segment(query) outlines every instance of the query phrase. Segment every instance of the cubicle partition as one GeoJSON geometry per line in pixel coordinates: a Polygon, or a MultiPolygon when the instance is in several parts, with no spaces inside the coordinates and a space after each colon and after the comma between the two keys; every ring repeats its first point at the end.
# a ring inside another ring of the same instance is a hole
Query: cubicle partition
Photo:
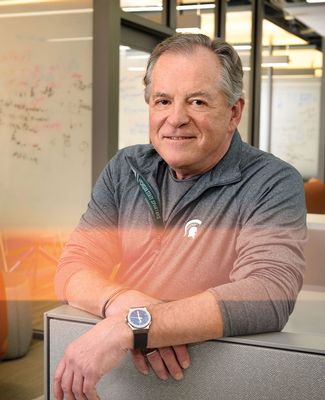
{"type": "MultiPolygon", "coordinates": [[[[255,399],[284,400],[323,400],[325,391],[325,331],[320,334],[297,331],[291,332],[283,332],[225,339],[207,342],[190,346],[191,366],[185,373],[184,379],[180,382],[170,379],[166,382],[160,380],[152,373],[148,376],[144,376],[137,372],[129,356],[127,356],[119,367],[103,377],[97,386],[101,400],[165,400],[169,399],[206,400],[250,400],[255,399]]],[[[63,306],[47,313],[45,322],[46,342],[45,363],[46,367],[45,398],[49,400],[54,398],[52,392],[52,385],[55,368],[63,354],[65,348],[71,341],[87,331],[98,321],[96,317],[67,306],[63,306]]],[[[322,304],[324,310],[325,298],[323,292],[322,304]]]]}
{"type": "MultiPolygon", "coordinates": [[[[97,386],[101,400],[165,400],[169,399],[206,400],[325,400],[325,304],[324,265],[325,257],[321,257],[325,234],[325,219],[312,217],[308,221],[310,236],[306,251],[307,261],[307,269],[305,285],[299,295],[294,311],[282,332],[227,338],[190,345],[191,365],[185,372],[184,380],[178,382],[171,378],[166,382],[160,380],[151,372],[147,377],[137,372],[128,354],[120,366],[104,376],[97,386]]],[[[45,399],[53,400],[52,385],[55,369],[67,345],[98,322],[99,318],[66,305],[45,313],[45,399]]]]}

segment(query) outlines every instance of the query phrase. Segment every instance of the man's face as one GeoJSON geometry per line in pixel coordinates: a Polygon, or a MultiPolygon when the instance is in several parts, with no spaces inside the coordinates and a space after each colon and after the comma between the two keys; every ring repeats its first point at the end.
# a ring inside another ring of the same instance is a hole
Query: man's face
{"type": "Polygon", "coordinates": [[[200,174],[212,168],[224,155],[228,149],[235,129],[240,120],[243,104],[242,98],[232,107],[228,105],[224,95],[218,87],[220,72],[219,62],[213,52],[203,47],[198,47],[192,54],[180,54],[172,52],[166,52],[158,60],[153,68],[150,91],[149,106],[150,139],[156,150],[175,172],[178,178],[182,179],[200,174]]]}

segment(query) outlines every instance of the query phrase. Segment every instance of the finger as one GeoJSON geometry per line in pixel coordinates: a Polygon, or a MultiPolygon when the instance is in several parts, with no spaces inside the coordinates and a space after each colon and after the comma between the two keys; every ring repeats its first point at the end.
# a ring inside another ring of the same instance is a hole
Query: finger
{"type": "Polygon", "coordinates": [[[176,355],[178,361],[182,368],[185,369],[189,367],[190,365],[190,356],[188,351],[187,346],[183,345],[178,345],[180,346],[173,346],[173,349],[176,355]]]}
{"type": "Polygon", "coordinates": [[[62,376],[64,372],[65,368],[65,361],[62,359],[59,363],[55,372],[54,379],[53,391],[55,399],[58,400],[63,400],[63,391],[61,386],[61,382],[62,376]]]}
{"type": "Polygon", "coordinates": [[[82,375],[80,374],[76,374],[75,372],[73,379],[72,387],[72,391],[74,395],[76,400],[87,400],[87,399],[83,392],[83,385],[84,379],[82,375]]]}
{"type": "Polygon", "coordinates": [[[146,355],[147,359],[155,373],[159,378],[163,380],[167,380],[168,378],[168,372],[162,359],[158,350],[156,350],[146,355]]]}
{"type": "Polygon", "coordinates": [[[148,375],[149,371],[145,356],[142,354],[140,350],[132,350],[131,352],[134,364],[139,372],[145,375],[148,375]]]}
{"type": "Polygon", "coordinates": [[[174,352],[172,347],[166,347],[164,348],[160,348],[159,351],[160,355],[163,360],[170,375],[176,380],[181,380],[183,377],[183,373],[182,369],[174,352]]]}
{"type": "Polygon", "coordinates": [[[88,379],[85,377],[83,384],[83,392],[87,400],[100,400],[100,399],[97,394],[95,382],[92,380],[88,379]]]}
{"type": "Polygon", "coordinates": [[[75,400],[75,397],[72,392],[72,385],[74,376],[73,371],[66,366],[66,367],[62,376],[61,383],[61,387],[63,391],[64,395],[64,400],[75,400]]]}

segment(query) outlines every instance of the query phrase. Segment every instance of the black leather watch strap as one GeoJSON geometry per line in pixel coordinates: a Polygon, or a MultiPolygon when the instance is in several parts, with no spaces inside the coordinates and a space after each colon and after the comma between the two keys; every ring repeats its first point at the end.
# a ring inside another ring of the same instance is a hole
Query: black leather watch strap
{"type": "Polygon", "coordinates": [[[147,348],[148,334],[148,330],[142,330],[144,331],[136,330],[134,332],[134,349],[138,349],[143,350],[147,348]]]}
{"type": "Polygon", "coordinates": [[[138,349],[145,350],[147,347],[148,335],[149,329],[151,322],[151,316],[149,312],[146,307],[130,307],[126,320],[128,325],[129,325],[133,332],[134,337],[133,344],[133,349],[138,349]]]}

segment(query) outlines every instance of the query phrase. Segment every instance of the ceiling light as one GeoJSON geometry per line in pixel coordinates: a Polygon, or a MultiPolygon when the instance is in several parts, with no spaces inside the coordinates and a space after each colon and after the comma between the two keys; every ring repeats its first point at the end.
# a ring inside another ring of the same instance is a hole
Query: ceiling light
{"type": "Polygon", "coordinates": [[[325,0],[306,0],[307,3],[325,3],[325,0]]]}
{"type": "Polygon", "coordinates": [[[93,37],[89,37],[91,36],[87,37],[79,37],[61,38],[55,38],[47,39],[48,42],[65,42],[82,41],[89,41],[93,40],[93,37]]]}
{"type": "Polygon", "coordinates": [[[71,14],[75,14],[92,13],[94,9],[69,9],[65,10],[61,10],[41,11],[30,12],[10,13],[0,13],[0,18],[7,18],[26,17],[42,16],[49,15],[58,15],[71,14]]]}
{"type": "Polygon", "coordinates": [[[163,7],[159,6],[142,6],[144,7],[138,6],[140,7],[123,7],[122,10],[126,12],[150,12],[155,11],[153,12],[162,11],[163,9],[163,7]]]}
{"type": "Polygon", "coordinates": [[[1,0],[0,2],[0,6],[7,6],[28,4],[41,3],[47,3],[53,1],[51,0],[1,0]]]}
{"type": "Polygon", "coordinates": [[[287,21],[292,21],[296,18],[295,17],[287,12],[284,12],[284,19],[287,21]]]}
{"type": "Polygon", "coordinates": [[[141,54],[137,55],[130,55],[126,57],[129,59],[142,59],[147,60],[149,58],[150,54],[141,54]]]}
{"type": "Polygon", "coordinates": [[[177,28],[176,31],[178,33],[201,33],[201,29],[197,27],[189,27],[187,28],[177,28]]]}
{"type": "Polygon", "coordinates": [[[314,33],[314,29],[307,27],[306,28],[301,30],[300,33],[303,35],[307,35],[313,33],[314,33]]]}
{"type": "Polygon", "coordinates": [[[251,50],[252,46],[247,44],[244,44],[240,45],[233,45],[233,47],[236,51],[240,51],[251,50]]]}
{"type": "Polygon", "coordinates": [[[145,67],[129,67],[128,70],[134,72],[144,72],[146,70],[145,67]]]}
{"type": "Polygon", "coordinates": [[[322,77],[322,72],[323,72],[321,68],[318,68],[314,70],[314,76],[317,77],[322,77]]]}
{"type": "Polygon", "coordinates": [[[125,52],[132,49],[131,48],[131,47],[123,45],[120,45],[119,47],[120,51],[125,52]]]}
{"type": "MultiPolygon", "coordinates": [[[[180,5],[176,6],[177,11],[198,10],[202,10],[213,9],[215,8],[215,4],[192,4],[188,5],[180,5]]],[[[122,10],[126,12],[143,12],[158,11],[162,11],[164,7],[160,6],[139,6],[137,7],[122,7],[122,10]]]]}
{"type": "Polygon", "coordinates": [[[176,9],[180,11],[189,10],[196,10],[209,9],[213,9],[215,8],[215,4],[194,4],[192,5],[180,5],[176,6],[176,9]]]}

